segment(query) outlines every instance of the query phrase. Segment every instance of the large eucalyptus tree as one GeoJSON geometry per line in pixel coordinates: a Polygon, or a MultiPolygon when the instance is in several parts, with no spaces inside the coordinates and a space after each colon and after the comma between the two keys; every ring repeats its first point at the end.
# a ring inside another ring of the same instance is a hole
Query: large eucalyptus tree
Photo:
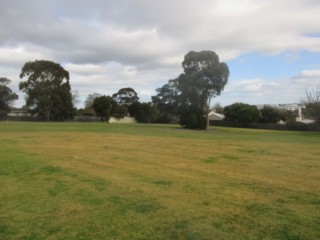
{"type": "Polygon", "coordinates": [[[175,106],[178,108],[180,115],[180,124],[184,127],[198,129],[207,129],[209,124],[208,115],[211,101],[213,97],[220,95],[228,81],[229,71],[227,64],[219,61],[218,55],[212,51],[203,51],[199,52],[191,51],[185,55],[182,65],[184,72],[176,79],[172,80],[157,91],[158,95],[152,99],[156,100],[162,104],[168,104],[166,100],[170,99],[170,106],[175,106]],[[170,91],[163,91],[169,86],[170,86],[170,91]],[[172,103],[173,99],[177,104],[172,103]]]}
{"type": "Polygon", "coordinates": [[[64,69],[60,64],[45,60],[38,60],[25,63],[21,71],[20,78],[26,77],[27,81],[21,81],[19,85],[20,90],[21,90],[27,94],[26,101],[26,106],[34,112],[45,117],[47,121],[52,120],[64,120],[70,118],[73,113],[73,109],[71,89],[69,81],[69,72],[64,69]]]}

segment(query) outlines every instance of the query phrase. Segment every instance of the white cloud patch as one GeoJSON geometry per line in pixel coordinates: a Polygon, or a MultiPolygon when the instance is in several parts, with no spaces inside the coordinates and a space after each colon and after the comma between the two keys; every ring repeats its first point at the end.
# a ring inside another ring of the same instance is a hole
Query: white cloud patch
{"type": "Polygon", "coordinates": [[[40,47],[21,45],[17,45],[19,46],[9,47],[6,46],[2,47],[0,45],[0,63],[1,65],[5,65],[9,67],[12,66],[22,67],[24,63],[28,61],[32,61],[38,59],[48,58],[50,55],[48,51],[47,50],[40,47]]]}
{"type": "Polygon", "coordinates": [[[292,78],[276,80],[258,79],[254,79],[231,81],[227,84],[221,96],[216,97],[212,102],[220,102],[225,106],[231,104],[235,102],[243,102],[251,104],[269,104],[292,103],[298,103],[304,97],[306,89],[314,89],[320,86],[320,70],[304,70],[297,76],[292,77],[292,78]]]}
{"type": "Polygon", "coordinates": [[[320,70],[304,70],[306,71],[302,71],[298,76],[297,79],[314,79],[320,81],[320,70]]]}
{"type": "Polygon", "coordinates": [[[64,66],[69,71],[75,74],[82,75],[91,75],[100,74],[104,72],[104,68],[102,65],[88,64],[77,64],[69,63],[64,66]]]}
{"type": "Polygon", "coordinates": [[[67,64],[63,67],[69,71],[71,80],[70,81],[72,86],[77,86],[76,90],[77,90],[81,103],[84,101],[88,94],[96,92],[105,95],[111,95],[115,93],[121,88],[128,87],[135,89],[142,101],[151,101],[151,96],[155,94],[155,90],[156,88],[165,84],[168,79],[175,77],[179,74],[170,70],[156,70],[140,69],[134,66],[125,65],[115,62],[108,62],[101,64],[67,64]]]}
{"type": "MultiPolygon", "coordinates": [[[[70,0],[66,1],[34,0],[23,1],[17,0],[2,0],[0,11],[0,63],[3,67],[0,75],[5,75],[15,68],[17,77],[24,63],[38,59],[52,60],[60,63],[70,72],[72,88],[84,94],[99,90],[108,93],[112,93],[122,87],[131,86],[143,95],[143,99],[149,100],[148,96],[169,79],[176,77],[182,72],[181,63],[185,54],[191,50],[215,50],[223,61],[233,59],[249,52],[255,52],[266,55],[288,52],[288,61],[295,61],[300,51],[311,52],[320,54],[319,22],[320,2],[315,0],[241,0],[173,0],[153,1],[145,0],[125,1],[103,0],[70,0]]],[[[265,101],[274,101],[278,98],[283,100],[286,95],[292,100],[290,87],[281,94],[275,96],[269,93],[275,92],[290,81],[286,79],[268,81],[258,75],[256,80],[239,80],[229,84],[223,94],[235,94],[237,88],[246,93],[241,95],[242,99],[265,101]]],[[[303,88],[308,84],[317,81],[316,77],[308,77],[309,72],[303,72],[291,81],[303,88]]]]}
{"type": "Polygon", "coordinates": [[[184,1],[179,0],[171,1],[152,2],[144,0],[119,2],[94,0],[89,2],[72,0],[53,3],[49,1],[34,1],[23,2],[15,0],[5,0],[0,11],[1,22],[0,27],[1,43],[31,43],[47,48],[52,49],[57,57],[66,58],[68,61],[86,63],[86,56],[88,62],[118,61],[127,64],[143,63],[160,65],[166,61],[160,59],[182,56],[189,50],[211,49],[221,53],[222,59],[230,59],[249,51],[258,51],[263,53],[274,54],[285,50],[297,51],[301,50],[320,51],[320,39],[309,34],[319,33],[318,14],[320,10],[320,2],[311,0],[284,0],[280,2],[273,0],[246,0],[242,1],[232,0],[223,1],[201,0],[200,2],[188,0],[184,1]],[[30,10],[37,5],[37,15],[30,10]]]}

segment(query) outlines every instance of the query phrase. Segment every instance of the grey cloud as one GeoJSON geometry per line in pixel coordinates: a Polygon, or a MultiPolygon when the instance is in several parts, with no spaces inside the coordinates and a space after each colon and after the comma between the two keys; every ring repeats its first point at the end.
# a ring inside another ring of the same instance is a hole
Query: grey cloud
{"type": "MultiPolygon", "coordinates": [[[[190,50],[210,49],[223,52],[232,51],[238,54],[252,50],[273,53],[280,52],[284,49],[320,51],[320,44],[318,39],[313,39],[301,34],[320,31],[317,21],[320,4],[315,1],[266,1],[249,0],[240,2],[232,0],[224,2],[208,0],[196,1],[160,1],[156,2],[144,0],[130,1],[100,0],[86,1],[82,0],[56,1],[29,1],[5,0],[1,12],[1,28],[0,32],[2,44],[12,44],[31,43],[50,49],[57,58],[78,63],[92,62],[117,61],[127,64],[140,63],[155,65],[164,62],[164,58],[175,55],[181,56],[190,50]]],[[[227,55],[222,58],[237,57],[227,55]]]]}
{"type": "MultiPolygon", "coordinates": [[[[84,91],[81,84],[88,80],[87,87],[93,90],[91,86],[102,83],[118,85],[137,82],[141,92],[147,93],[163,84],[166,78],[172,78],[182,71],[181,64],[184,55],[190,50],[213,50],[217,52],[223,61],[234,58],[244,53],[253,51],[268,54],[274,54],[282,52],[307,51],[320,52],[320,38],[309,35],[320,32],[319,18],[320,2],[316,0],[284,0],[280,1],[272,0],[230,0],[226,1],[214,0],[165,0],[161,1],[139,0],[67,0],[63,1],[43,0],[2,0],[0,11],[0,64],[6,67],[15,68],[18,74],[24,62],[42,58],[56,61],[70,67],[70,71],[77,79],[73,82],[84,91]],[[119,71],[119,67],[100,72],[101,68],[115,62],[118,63],[121,69],[130,66],[136,68],[136,76],[120,76],[111,71],[119,71]],[[97,70],[99,74],[94,74],[92,70],[97,70]],[[128,82],[121,82],[124,78],[128,82]]],[[[232,94],[226,90],[226,94],[232,94]]]]}

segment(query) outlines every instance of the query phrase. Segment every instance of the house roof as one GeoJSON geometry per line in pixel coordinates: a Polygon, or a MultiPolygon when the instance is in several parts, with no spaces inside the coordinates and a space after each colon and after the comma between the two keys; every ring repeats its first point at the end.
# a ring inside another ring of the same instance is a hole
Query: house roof
{"type": "Polygon", "coordinates": [[[213,111],[211,111],[208,115],[209,119],[212,120],[223,120],[225,117],[223,114],[217,113],[213,111]]]}
{"type": "Polygon", "coordinates": [[[29,112],[25,109],[21,108],[11,108],[10,111],[12,113],[27,113],[29,112]]]}

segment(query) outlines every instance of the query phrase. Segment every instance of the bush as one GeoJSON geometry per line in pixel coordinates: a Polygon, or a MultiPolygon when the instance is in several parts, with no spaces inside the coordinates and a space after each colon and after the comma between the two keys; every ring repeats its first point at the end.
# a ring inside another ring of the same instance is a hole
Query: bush
{"type": "Polygon", "coordinates": [[[149,123],[154,122],[154,121],[157,117],[157,109],[150,103],[144,103],[136,102],[131,105],[128,110],[129,110],[130,116],[134,117],[138,123],[149,123]]]}
{"type": "Polygon", "coordinates": [[[281,120],[281,116],[279,111],[271,106],[265,105],[260,111],[260,122],[263,123],[277,123],[281,120]]]}
{"type": "Polygon", "coordinates": [[[206,117],[205,116],[202,109],[198,108],[194,106],[188,106],[181,109],[180,121],[179,122],[182,127],[187,128],[194,129],[198,129],[202,130],[206,129],[207,125],[206,117]]]}
{"type": "Polygon", "coordinates": [[[259,120],[259,112],[256,106],[243,103],[234,103],[224,108],[225,118],[225,120],[230,121],[242,123],[251,123],[258,122],[259,120]]]}

